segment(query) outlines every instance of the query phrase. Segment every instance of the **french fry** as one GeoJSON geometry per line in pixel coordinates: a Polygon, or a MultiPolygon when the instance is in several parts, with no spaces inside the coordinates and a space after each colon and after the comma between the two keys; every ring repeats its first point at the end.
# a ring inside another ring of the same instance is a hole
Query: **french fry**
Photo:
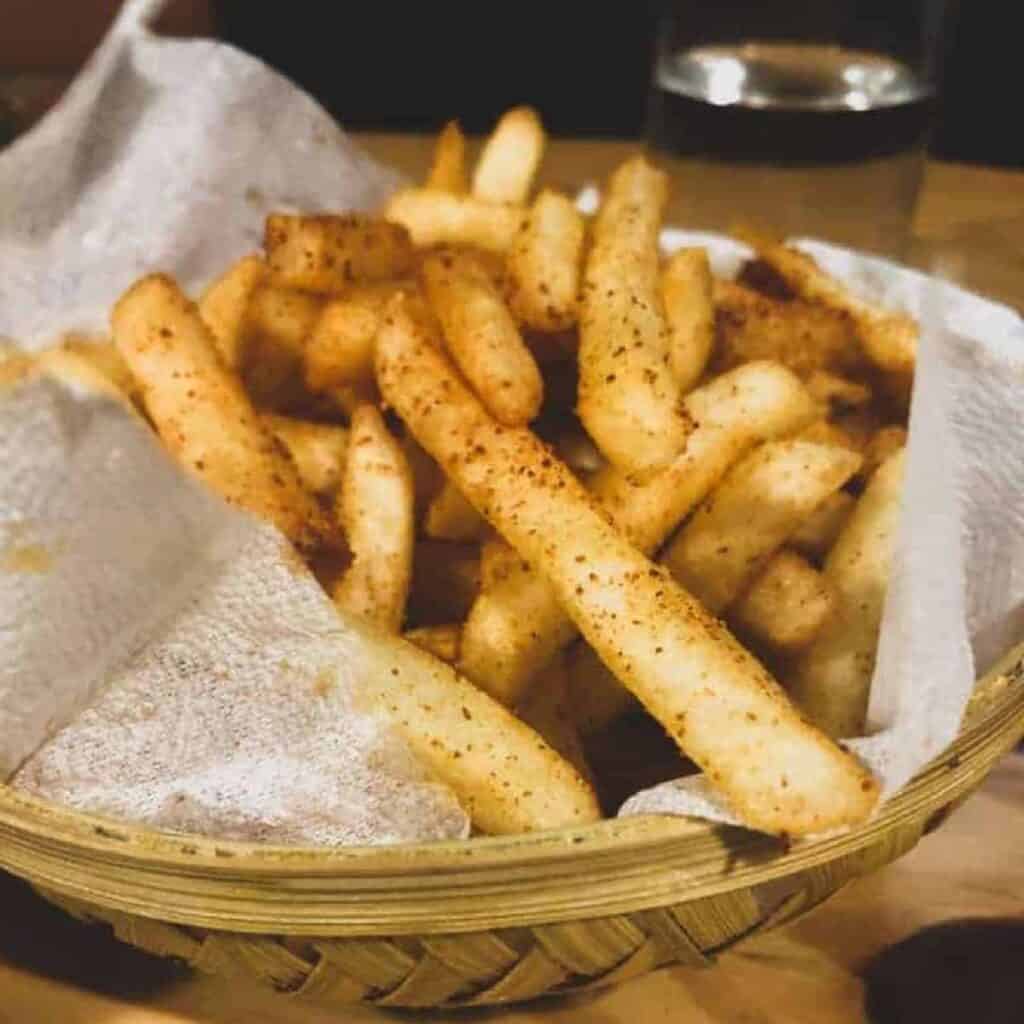
{"type": "Polygon", "coordinates": [[[337,502],[338,517],[344,526],[354,560],[336,585],[332,596],[339,607],[350,613],[372,621],[388,631],[397,633],[402,626],[412,573],[414,527],[414,494],[411,474],[398,441],[389,432],[378,410],[369,404],[358,408],[352,417],[348,454],[337,502]]]}
{"type": "Polygon", "coordinates": [[[896,374],[911,374],[915,366],[918,329],[913,319],[906,314],[885,310],[856,297],[837,281],[820,268],[810,255],[788,246],[755,238],[751,242],[757,247],[759,256],[773,268],[801,298],[849,316],[865,353],[879,369],[896,374]]]}
{"type": "Polygon", "coordinates": [[[797,551],[809,558],[820,560],[830,550],[852,510],[856,500],[852,495],[845,491],[837,491],[824,499],[821,503],[803,522],[789,538],[787,543],[797,551]]]}
{"type": "Polygon", "coordinates": [[[384,214],[388,220],[407,228],[416,246],[430,246],[440,244],[463,244],[504,253],[512,246],[525,214],[523,208],[514,204],[488,202],[468,195],[458,195],[425,188],[406,188],[395,193],[388,202],[384,214]]]}
{"type": "Polygon", "coordinates": [[[813,370],[805,378],[806,387],[812,396],[828,413],[835,409],[854,408],[868,404],[872,398],[872,389],[865,383],[823,370],[813,370]]]}
{"type": "Polygon", "coordinates": [[[117,384],[98,362],[81,353],[78,349],[61,344],[44,350],[33,356],[5,358],[0,354],[0,389],[6,384],[12,384],[28,377],[43,374],[73,388],[82,388],[89,392],[101,393],[120,402],[130,409],[136,408],[132,398],[117,384]]]}
{"type": "Polygon", "coordinates": [[[440,490],[430,502],[426,511],[423,528],[426,536],[439,540],[462,541],[479,540],[488,533],[489,528],[485,520],[450,481],[445,481],[440,490]]]}
{"type": "Polygon", "coordinates": [[[436,254],[426,260],[421,269],[423,283],[430,304],[442,327],[446,345],[456,363],[492,415],[506,426],[523,426],[537,416],[543,397],[543,382],[538,366],[526,346],[506,306],[477,261],[467,254],[436,254]]]}
{"type": "Polygon", "coordinates": [[[323,495],[333,494],[340,482],[343,474],[348,443],[348,431],[340,426],[315,422],[269,413],[264,413],[259,416],[263,426],[282,443],[290,455],[305,488],[314,494],[323,495]]]}
{"type": "Polygon", "coordinates": [[[406,631],[403,637],[408,641],[429,652],[444,662],[454,665],[458,662],[461,637],[461,625],[456,623],[420,627],[406,631]]]}
{"type": "Polygon", "coordinates": [[[517,107],[508,111],[502,116],[484,145],[473,174],[472,192],[475,198],[491,202],[522,203],[527,200],[533,180],[542,159],[545,141],[544,130],[537,112],[528,107],[517,107]]]}
{"type": "Polygon", "coordinates": [[[700,248],[684,248],[671,255],[661,272],[659,287],[669,331],[669,363],[677,384],[684,394],[691,390],[701,378],[711,354],[715,338],[715,313],[712,298],[712,279],[707,250],[700,248]]]}
{"type": "Polygon", "coordinates": [[[840,489],[859,468],[862,461],[857,454],[841,448],[811,444],[802,440],[766,442],[734,466],[688,521],[663,554],[662,561],[674,577],[713,614],[721,614],[736,599],[773,554],[826,497],[840,489]]]}
{"type": "Polygon", "coordinates": [[[386,716],[407,743],[412,752],[437,780],[451,787],[478,830],[491,834],[513,834],[525,831],[586,824],[601,818],[595,794],[575,769],[538,736],[536,732],[460,676],[451,667],[410,643],[373,636],[365,646],[359,669],[362,690],[370,707],[386,716]]]}
{"type": "Polygon", "coordinates": [[[669,338],[658,289],[658,239],[667,193],[667,177],[638,156],[622,164],[611,177],[593,228],[593,243],[585,264],[581,302],[578,411],[585,428],[607,459],[624,472],[646,477],[665,467],[683,449],[692,426],[679,409],[680,389],[668,368],[669,338]]]}
{"type": "Polygon", "coordinates": [[[741,635],[746,635],[776,652],[792,653],[808,646],[822,631],[836,610],[838,598],[833,585],[801,556],[791,551],[783,550],[776,553],[739,599],[730,607],[727,620],[741,635]]]}
{"type": "Polygon", "coordinates": [[[333,295],[343,291],[353,284],[385,280],[400,277],[411,270],[414,257],[411,240],[407,231],[397,224],[359,214],[308,216],[272,214],[266,218],[264,241],[268,265],[278,285],[324,295],[333,295]]]}
{"type": "Polygon", "coordinates": [[[512,547],[499,538],[493,537],[481,545],[480,554],[480,569],[481,589],[486,590],[497,586],[516,573],[529,572],[529,567],[512,547]]]}
{"type": "Polygon", "coordinates": [[[713,286],[718,342],[713,363],[715,371],[725,371],[750,360],[769,359],[780,361],[803,378],[815,370],[830,370],[844,375],[863,371],[865,361],[850,317],[842,312],[799,300],[784,301],[764,295],[740,283],[723,279],[714,279],[713,286]]]}
{"type": "Polygon", "coordinates": [[[194,306],[170,277],[153,274],[140,280],[117,302],[112,314],[113,340],[141,388],[145,408],[169,452],[190,473],[202,479],[229,502],[275,524],[301,550],[309,551],[322,542],[335,547],[339,542],[335,528],[326,519],[314,498],[303,488],[297,470],[275,440],[264,429],[236,377],[223,366],[213,339],[194,306]]]}
{"type": "Polygon", "coordinates": [[[64,337],[57,348],[39,354],[41,359],[54,360],[59,352],[87,363],[118,392],[135,404],[142,403],[138,385],[125,361],[114,344],[107,339],[93,338],[73,334],[64,337]]]}
{"type": "Polygon", "coordinates": [[[828,445],[843,448],[863,454],[866,449],[866,442],[857,434],[852,433],[835,423],[822,419],[811,424],[798,434],[798,439],[806,441],[810,443],[828,445]]]}
{"type": "Polygon", "coordinates": [[[429,540],[416,542],[413,557],[413,574],[408,604],[408,619],[417,625],[433,625],[463,620],[480,591],[481,577],[479,551],[475,545],[429,540]]]}
{"type": "Polygon", "coordinates": [[[536,198],[508,255],[508,303],[515,316],[524,324],[537,330],[552,332],[568,330],[577,321],[584,236],[584,221],[576,206],[567,196],[545,189],[536,198]]]}
{"type": "MultiPolygon", "coordinates": [[[[724,475],[733,462],[760,441],[794,434],[819,413],[795,375],[777,364],[751,362],[688,394],[683,407],[697,425],[684,451],[669,468],[640,486],[609,466],[588,477],[587,485],[617,526],[644,554],[652,554],[724,475]]],[[[474,605],[465,620],[461,667],[466,676],[516,700],[540,668],[576,634],[549,581],[537,571],[491,590],[474,605]]]]}
{"type": "Polygon", "coordinates": [[[812,722],[835,737],[853,737],[863,732],[894,542],[899,515],[905,452],[902,448],[891,455],[873,475],[824,563],[823,573],[839,594],[839,608],[824,630],[798,658],[786,686],[812,722]]]}
{"type": "Polygon", "coordinates": [[[221,358],[227,368],[237,372],[243,366],[247,316],[250,301],[256,289],[265,282],[268,267],[258,255],[248,255],[237,262],[205,289],[198,303],[199,313],[214,339],[221,358]]]}
{"type": "Polygon", "coordinates": [[[528,430],[504,428],[491,418],[397,298],[378,336],[376,358],[378,382],[386,399],[463,492],[526,560],[543,567],[563,606],[602,659],[641,700],[692,759],[707,771],[708,779],[746,824],[766,831],[804,834],[862,821],[877,801],[877,784],[853,757],[803,721],[774,680],[716,620],[614,529],[571,473],[528,430]]]}
{"type": "Polygon", "coordinates": [[[466,164],[466,140],[458,121],[449,121],[445,125],[438,137],[435,147],[433,162],[425,184],[425,188],[458,194],[466,193],[468,187],[466,164]]]}

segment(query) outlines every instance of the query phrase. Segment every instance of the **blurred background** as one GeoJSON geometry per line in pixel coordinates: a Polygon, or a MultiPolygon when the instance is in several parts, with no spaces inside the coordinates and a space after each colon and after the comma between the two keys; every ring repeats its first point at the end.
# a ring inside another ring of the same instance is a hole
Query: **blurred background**
{"type": "MultiPolygon", "coordinates": [[[[506,107],[523,102],[537,106],[552,134],[637,138],[643,131],[656,23],[663,4],[651,0],[596,3],[521,0],[516,5],[470,4],[329,4],[316,0],[291,0],[286,4],[260,4],[245,0],[174,0],[161,25],[170,34],[214,34],[262,58],[310,90],[347,128],[379,131],[433,131],[449,117],[458,117],[469,132],[483,132],[506,107]]],[[[975,0],[960,4],[951,30],[938,119],[930,146],[932,154],[948,160],[1013,167],[1024,167],[1024,137],[1016,113],[1013,71],[1018,55],[1015,6],[998,0],[975,0]]],[[[0,0],[0,145],[47,110],[102,35],[117,5],[109,0],[0,0]]]]}

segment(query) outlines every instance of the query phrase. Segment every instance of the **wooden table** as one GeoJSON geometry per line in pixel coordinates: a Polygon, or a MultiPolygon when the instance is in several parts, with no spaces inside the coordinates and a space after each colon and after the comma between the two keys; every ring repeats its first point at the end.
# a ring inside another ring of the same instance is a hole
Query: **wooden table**
{"type": "MultiPolygon", "coordinates": [[[[459,1019],[578,1024],[636,1024],[660,1021],[700,1024],[853,1024],[864,1020],[858,972],[872,955],[928,924],[966,917],[1021,916],[1024,894],[1024,758],[1015,755],[1002,763],[982,791],[941,829],[900,862],[849,887],[826,906],[783,933],[764,937],[723,958],[712,971],[666,970],[609,991],[518,1010],[479,1013],[459,1019]]],[[[283,998],[244,991],[211,977],[178,978],[167,966],[112,942],[103,931],[72,924],[12,880],[0,879],[0,1024],[293,1024],[400,1019],[357,1007],[344,1014],[329,1014],[283,998]],[[109,993],[102,997],[55,979],[71,979],[109,993]]],[[[1024,308],[1024,174],[940,164],[930,166],[916,221],[916,258],[925,264],[936,252],[956,258],[960,277],[969,286],[1024,308]]],[[[603,177],[633,146],[627,143],[554,141],[549,150],[547,180],[570,190],[603,177]]],[[[429,160],[430,140],[406,136],[362,136],[369,152],[417,179],[429,160]]]]}

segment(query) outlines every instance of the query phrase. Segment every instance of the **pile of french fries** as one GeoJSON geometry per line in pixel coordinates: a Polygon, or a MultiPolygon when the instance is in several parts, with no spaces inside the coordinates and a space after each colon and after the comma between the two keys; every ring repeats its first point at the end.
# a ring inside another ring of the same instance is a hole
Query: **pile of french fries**
{"type": "Polygon", "coordinates": [[[51,367],[74,368],[131,400],[181,465],[232,503],[278,526],[345,614],[376,631],[383,667],[368,687],[418,753],[464,799],[479,830],[493,833],[587,822],[600,816],[587,743],[626,713],[652,715],[745,824],[797,836],[863,821],[877,801],[877,781],[835,740],[862,732],[895,530],[917,327],[908,317],[859,301],[804,254],[769,237],[744,237],[756,253],[735,281],[716,278],[703,249],[658,250],[669,179],[639,155],[611,174],[595,218],[586,219],[567,195],[533,188],[546,140],[537,114],[522,107],[503,115],[470,172],[464,135],[454,122],[443,129],[426,183],[398,192],[377,216],[269,216],[264,249],[229,268],[193,302],[164,274],[141,279],[116,303],[110,342],[67,341],[42,357],[51,367]]]}

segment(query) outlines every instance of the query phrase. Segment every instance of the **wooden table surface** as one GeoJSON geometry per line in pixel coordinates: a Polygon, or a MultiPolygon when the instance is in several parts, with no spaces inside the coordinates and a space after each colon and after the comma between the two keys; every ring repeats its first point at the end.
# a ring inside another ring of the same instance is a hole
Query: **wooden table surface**
{"type": "MultiPolygon", "coordinates": [[[[766,936],[724,957],[712,970],[668,969],[608,991],[512,1010],[458,1015],[458,1019],[547,1024],[643,1024],[660,1021],[700,1024],[849,1024],[865,1021],[860,971],[873,955],[928,924],[965,918],[1024,918],[1024,756],[1008,757],[964,809],[902,861],[847,888],[831,902],[783,933],[766,936]]],[[[102,931],[75,924],[47,906],[16,881],[0,878],[0,1024],[324,1024],[328,1021],[411,1020],[361,1008],[335,1015],[277,996],[246,991],[214,978],[178,976],[169,966],[118,945],[102,931]]],[[[1024,309],[1024,174],[935,163],[929,167],[916,221],[914,259],[925,264],[935,253],[954,256],[959,277],[966,285],[1024,309]]],[[[546,162],[546,180],[569,190],[600,179],[634,146],[628,143],[554,141],[546,162]]],[[[430,139],[374,134],[360,137],[373,155],[394,164],[413,178],[421,176],[429,158],[430,139]]],[[[922,979],[906,979],[924,993],[944,969],[931,966],[922,979]]],[[[432,1014],[429,1020],[449,1020],[454,1015],[432,1014]]]]}

